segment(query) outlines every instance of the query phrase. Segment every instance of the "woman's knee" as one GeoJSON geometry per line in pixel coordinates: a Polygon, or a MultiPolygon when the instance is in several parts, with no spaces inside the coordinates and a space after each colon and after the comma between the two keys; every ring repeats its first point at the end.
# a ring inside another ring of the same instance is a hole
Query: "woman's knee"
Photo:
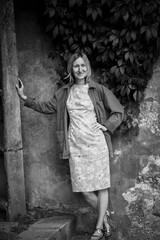
{"type": "Polygon", "coordinates": [[[91,192],[82,192],[83,195],[85,199],[90,199],[93,193],[91,192]]]}
{"type": "Polygon", "coordinates": [[[108,195],[108,188],[104,189],[98,191],[98,195],[105,195],[103,194],[108,195]]]}

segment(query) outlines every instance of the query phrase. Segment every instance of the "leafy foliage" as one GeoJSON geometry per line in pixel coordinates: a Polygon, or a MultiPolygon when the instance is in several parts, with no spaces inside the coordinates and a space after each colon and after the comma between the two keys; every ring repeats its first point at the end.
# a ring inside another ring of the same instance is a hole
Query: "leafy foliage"
{"type": "Polygon", "coordinates": [[[87,54],[93,67],[102,75],[101,82],[112,90],[122,102],[133,101],[137,101],[141,100],[146,85],[152,74],[152,68],[160,53],[160,0],[80,0],[45,0],[46,4],[46,9],[45,13],[48,22],[47,24],[46,31],[52,34],[54,43],[64,59],[66,61],[71,54],[77,51],[82,51],[87,54]]]}

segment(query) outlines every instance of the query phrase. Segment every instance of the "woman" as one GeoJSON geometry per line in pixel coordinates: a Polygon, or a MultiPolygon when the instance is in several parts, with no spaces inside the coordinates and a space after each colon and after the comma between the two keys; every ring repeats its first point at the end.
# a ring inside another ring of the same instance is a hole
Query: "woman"
{"type": "Polygon", "coordinates": [[[84,197],[98,212],[98,217],[95,231],[90,240],[98,240],[104,236],[109,236],[111,233],[111,229],[108,220],[108,213],[107,209],[108,205],[108,188],[110,188],[110,172],[109,155],[112,156],[112,147],[110,138],[110,134],[120,125],[123,119],[123,108],[112,92],[103,86],[92,81],[91,76],[91,69],[89,61],[85,54],[81,53],[77,53],[72,55],[68,62],[68,71],[70,82],[57,91],[52,99],[48,101],[40,102],[33,98],[27,97],[24,93],[24,87],[20,79],[21,86],[16,85],[19,96],[25,101],[24,105],[39,112],[47,114],[57,113],[57,135],[60,145],[60,154],[63,159],[69,159],[72,186],[73,192],[82,192],[84,197]]]}

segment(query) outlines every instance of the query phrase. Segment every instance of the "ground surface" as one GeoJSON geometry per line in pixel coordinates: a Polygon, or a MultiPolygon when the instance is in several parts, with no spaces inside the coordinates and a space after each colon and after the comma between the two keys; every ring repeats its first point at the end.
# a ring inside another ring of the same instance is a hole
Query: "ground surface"
{"type": "MultiPolygon", "coordinates": [[[[16,220],[15,218],[16,226],[12,227],[8,230],[4,230],[0,229],[0,240],[16,240],[18,234],[28,229],[30,225],[35,223],[36,222],[41,219],[46,218],[52,217],[58,215],[56,216],[68,215],[70,214],[70,210],[65,209],[62,207],[61,209],[60,207],[57,209],[43,209],[39,207],[35,208],[29,209],[28,208],[26,216],[18,216],[16,220]]],[[[83,239],[82,237],[81,239],[83,239]]]]}

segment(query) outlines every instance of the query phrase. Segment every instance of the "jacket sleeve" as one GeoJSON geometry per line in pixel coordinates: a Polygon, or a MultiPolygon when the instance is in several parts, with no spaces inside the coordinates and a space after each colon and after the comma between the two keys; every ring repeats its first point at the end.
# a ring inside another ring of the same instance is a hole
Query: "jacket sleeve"
{"type": "Polygon", "coordinates": [[[108,89],[104,87],[103,88],[103,100],[105,108],[110,112],[108,120],[104,124],[106,128],[107,128],[109,132],[113,133],[116,129],[122,122],[124,117],[124,110],[122,106],[118,100],[112,92],[108,89]]]}
{"type": "Polygon", "coordinates": [[[25,100],[24,106],[25,106],[34,110],[41,113],[46,114],[54,114],[52,113],[56,112],[57,106],[57,100],[55,96],[54,97],[47,101],[39,101],[34,98],[30,97],[27,97],[26,102],[25,100]]]}

